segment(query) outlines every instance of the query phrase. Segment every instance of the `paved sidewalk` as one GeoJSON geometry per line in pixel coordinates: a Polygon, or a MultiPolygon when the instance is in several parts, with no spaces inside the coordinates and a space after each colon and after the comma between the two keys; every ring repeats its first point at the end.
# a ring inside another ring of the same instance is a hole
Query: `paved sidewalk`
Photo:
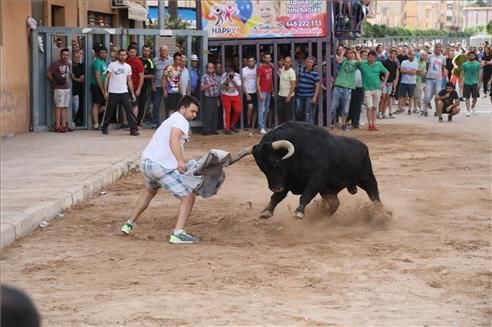
{"type": "Polygon", "coordinates": [[[1,144],[1,244],[2,248],[17,239],[32,232],[44,220],[48,221],[64,209],[80,202],[98,192],[105,186],[114,182],[123,174],[136,167],[141,152],[154,131],[145,129],[138,137],[129,136],[129,131],[116,131],[110,130],[110,134],[106,136],[96,131],[79,131],[64,134],[46,133],[30,133],[2,139],[1,144]]]}

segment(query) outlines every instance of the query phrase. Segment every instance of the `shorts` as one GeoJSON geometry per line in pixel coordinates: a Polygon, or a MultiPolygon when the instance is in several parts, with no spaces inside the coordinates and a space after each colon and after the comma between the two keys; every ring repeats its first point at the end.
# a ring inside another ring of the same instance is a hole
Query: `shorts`
{"type": "Polygon", "coordinates": [[[399,92],[399,97],[414,97],[416,84],[412,84],[400,83],[399,92]]]}
{"type": "Polygon", "coordinates": [[[393,82],[388,82],[386,85],[386,87],[381,86],[382,94],[385,95],[391,95],[393,91],[393,82]]]}
{"type": "Polygon", "coordinates": [[[105,102],[106,102],[103,94],[99,86],[95,85],[91,85],[91,91],[92,99],[93,103],[101,105],[105,104],[105,102]]]}
{"type": "Polygon", "coordinates": [[[463,88],[463,96],[465,99],[469,99],[471,94],[472,99],[473,98],[477,98],[479,97],[479,93],[478,86],[477,84],[470,85],[466,85],[466,83],[463,88]]]}
{"type": "Polygon", "coordinates": [[[54,99],[55,107],[60,108],[68,108],[69,106],[70,101],[71,91],[70,89],[54,89],[54,99]]]}
{"type": "Polygon", "coordinates": [[[380,100],[381,94],[381,90],[366,90],[364,93],[364,102],[368,109],[373,107],[378,109],[380,100]]]}
{"type": "Polygon", "coordinates": [[[423,93],[423,91],[425,84],[419,83],[421,84],[416,84],[415,90],[414,97],[419,99],[419,101],[422,97],[423,93]]]}
{"type": "Polygon", "coordinates": [[[166,169],[161,165],[148,159],[142,159],[139,166],[144,176],[144,183],[147,190],[152,192],[156,191],[161,187],[173,194],[176,198],[181,198],[186,196],[192,192],[182,179],[177,169],[166,169]]]}
{"type": "Polygon", "coordinates": [[[447,114],[451,113],[451,111],[450,107],[454,105],[453,104],[452,102],[443,102],[443,107],[442,112],[443,114],[447,114]]]}

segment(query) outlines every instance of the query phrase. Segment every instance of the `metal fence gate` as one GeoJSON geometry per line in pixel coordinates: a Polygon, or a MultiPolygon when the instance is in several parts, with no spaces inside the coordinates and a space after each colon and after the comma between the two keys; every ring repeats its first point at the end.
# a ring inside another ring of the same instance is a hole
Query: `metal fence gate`
{"type": "MultiPolygon", "coordinates": [[[[280,39],[228,40],[213,40],[209,41],[209,61],[217,63],[221,63],[225,71],[227,61],[233,60],[237,57],[237,63],[233,63],[234,70],[241,75],[243,66],[243,59],[248,55],[254,56],[258,66],[260,62],[261,53],[265,51],[271,53],[274,70],[274,76],[278,76],[277,74],[279,69],[278,60],[282,57],[291,56],[295,68],[296,49],[301,48],[305,56],[312,56],[316,58],[316,68],[321,80],[326,86],[326,91],[321,88],[317,108],[317,124],[321,126],[326,126],[330,124],[331,119],[331,98],[332,54],[333,47],[329,37],[325,38],[298,38],[280,39]]],[[[274,126],[278,125],[277,109],[279,82],[278,78],[274,78],[274,87],[272,101],[272,109],[269,115],[270,126],[274,126]]],[[[240,123],[242,128],[244,124],[245,115],[243,110],[240,123]]],[[[242,99],[244,89],[240,88],[240,95],[242,99]]]]}
{"type": "MultiPolygon", "coordinates": [[[[31,33],[31,128],[33,132],[47,131],[52,128],[54,115],[53,92],[52,87],[46,77],[47,72],[52,63],[59,59],[59,48],[55,48],[54,40],[60,38],[64,43],[63,48],[69,48],[69,58],[72,58],[72,51],[71,42],[76,39],[80,46],[85,70],[84,91],[79,110],[83,110],[83,124],[79,129],[88,129],[92,127],[92,113],[90,109],[92,104],[90,89],[91,72],[90,67],[94,58],[92,49],[96,43],[101,43],[109,50],[105,61],[109,63],[111,46],[126,49],[131,42],[137,42],[139,49],[139,53],[146,42],[152,43],[154,51],[152,57],[158,56],[158,45],[179,38],[185,39],[186,57],[190,58],[192,53],[198,54],[200,61],[200,71],[204,71],[207,61],[208,38],[206,31],[196,30],[175,30],[141,29],[97,28],[39,27],[31,33]]],[[[67,122],[72,123],[72,112],[69,108],[67,115],[67,122]]],[[[195,121],[192,125],[200,125],[200,121],[195,121]]],[[[188,59],[188,70],[192,62],[188,59]]]]}

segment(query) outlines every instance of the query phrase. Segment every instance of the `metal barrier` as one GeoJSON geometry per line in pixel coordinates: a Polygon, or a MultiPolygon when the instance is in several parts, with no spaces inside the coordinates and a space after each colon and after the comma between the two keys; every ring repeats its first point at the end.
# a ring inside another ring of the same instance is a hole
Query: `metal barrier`
{"type": "MultiPolygon", "coordinates": [[[[32,131],[47,131],[51,129],[53,122],[53,103],[52,88],[46,77],[47,71],[53,62],[57,61],[60,55],[53,50],[59,51],[52,42],[53,38],[66,39],[65,46],[70,52],[69,58],[72,58],[72,49],[69,43],[76,37],[80,43],[85,68],[84,93],[80,110],[84,110],[83,124],[80,128],[87,129],[92,127],[92,111],[90,110],[92,102],[90,91],[91,72],[90,67],[94,58],[92,49],[95,43],[102,43],[108,50],[107,63],[109,63],[109,52],[112,44],[120,48],[126,48],[133,40],[138,43],[140,52],[146,37],[153,37],[154,55],[158,55],[158,39],[167,38],[183,37],[186,41],[186,52],[188,59],[192,53],[199,54],[201,71],[204,71],[207,61],[208,38],[206,31],[194,30],[175,30],[141,29],[95,28],[38,27],[31,35],[31,117],[32,131]],[[43,43],[43,52],[40,45],[39,41],[43,43]],[[197,42],[193,42],[194,37],[197,42]],[[194,44],[196,49],[192,48],[194,44]]],[[[68,110],[67,121],[72,123],[72,111],[68,110]]],[[[192,125],[200,125],[199,120],[192,125]]],[[[189,69],[192,62],[188,61],[189,69]]]]}

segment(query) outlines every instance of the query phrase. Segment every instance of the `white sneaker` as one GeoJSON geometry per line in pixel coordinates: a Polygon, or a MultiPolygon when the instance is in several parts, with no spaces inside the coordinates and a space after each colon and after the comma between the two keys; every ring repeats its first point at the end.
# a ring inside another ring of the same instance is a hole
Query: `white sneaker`
{"type": "Polygon", "coordinates": [[[377,119],[383,119],[383,115],[380,111],[377,115],[377,119]]]}
{"type": "Polygon", "coordinates": [[[93,127],[93,129],[99,129],[99,124],[94,124],[93,127]]]}
{"type": "Polygon", "coordinates": [[[466,117],[470,117],[470,112],[467,112],[466,115],[466,117]]]}
{"type": "Polygon", "coordinates": [[[264,135],[268,133],[267,132],[263,127],[260,131],[260,134],[264,135]]]}
{"type": "Polygon", "coordinates": [[[389,118],[387,114],[385,114],[387,113],[383,114],[382,118],[384,119],[388,119],[389,118]]]}

